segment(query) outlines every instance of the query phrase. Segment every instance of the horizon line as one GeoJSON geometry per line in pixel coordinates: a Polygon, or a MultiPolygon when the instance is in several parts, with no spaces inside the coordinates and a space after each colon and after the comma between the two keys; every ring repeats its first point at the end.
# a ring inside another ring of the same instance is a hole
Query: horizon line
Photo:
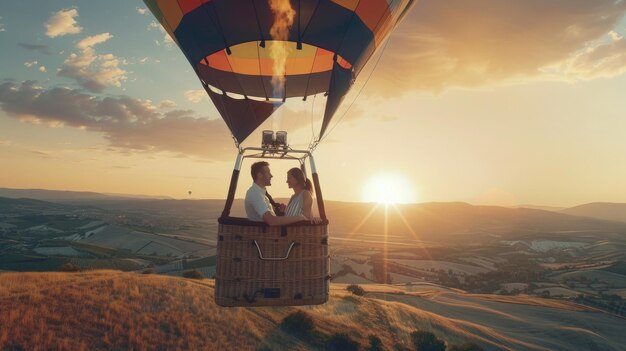
{"type": "MultiPolygon", "coordinates": [[[[19,191],[42,191],[59,192],[82,193],[90,193],[110,197],[122,197],[132,199],[174,200],[213,201],[226,201],[226,198],[194,198],[176,197],[165,195],[154,195],[126,193],[112,193],[87,190],[48,189],[42,188],[21,188],[1,187],[0,185],[0,189],[19,191]]],[[[566,209],[584,205],[601,203],[608,204],[621,204],[626,202],[594,201],[581,204],[566,206],[545,205],[541,204],[539,205],[526,203],[524,204],[506,205],[496,204],[474,203],[468,201],[458,200],[451,200],[443,201],[438,201],[407,202],[397,203],[391,203],[388,205],[415,205],[435,203],[461,203],[473,206],[489,206],[511,208],[518,208],[539,207],[561,209],[566,209]]],[[[324,201],[351,203],[370,204],[378,204],[377,202],[371,201],[338,200],[325,198],[324,201]]],[[[276,198],[284,199],[289,197],[276,196],[276,198]]],[[[243,200],[243,198],[235,198],[235,200],[243,200]]]]}

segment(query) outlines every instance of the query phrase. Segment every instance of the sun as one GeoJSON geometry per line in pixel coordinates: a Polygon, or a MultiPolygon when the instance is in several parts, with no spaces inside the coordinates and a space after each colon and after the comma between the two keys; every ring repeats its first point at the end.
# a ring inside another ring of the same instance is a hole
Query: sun
{"type": "Polygon", "coordinates": [[[374,202],[386,204],[407,203],[413,203],[417,202],[416,192],[413,185],[401,174],[389,172],[374,174],[364,185],[363,194],[363,201],[368,202],[374,202]]]}

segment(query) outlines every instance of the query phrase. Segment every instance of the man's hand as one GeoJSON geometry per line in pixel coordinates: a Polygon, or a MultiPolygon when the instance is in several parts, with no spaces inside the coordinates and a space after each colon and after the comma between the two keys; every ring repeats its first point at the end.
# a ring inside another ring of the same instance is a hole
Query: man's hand
{"type": "Polygon", "coordinates": [[[279,204],[278,205],[278,206],[281,212],[284,213],[285,213],[287,205],[286,207],[286,204],[282,203],[281,203],[279,204]]]}
{"type": "Polygon", "coordinates": [[[313,224],[318,224],[322,222],[323,220],[320,218],[318,217],[314,217],[310,219],[310,222],[313,224]]]}

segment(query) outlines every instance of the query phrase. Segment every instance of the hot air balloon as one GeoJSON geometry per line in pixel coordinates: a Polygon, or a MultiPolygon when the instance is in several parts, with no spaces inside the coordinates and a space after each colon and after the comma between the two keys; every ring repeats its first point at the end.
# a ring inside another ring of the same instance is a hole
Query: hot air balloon
{"type": "Polygon", "coordinates": [[[294,150],[274,132],[264,133],[262,146],[242,148],[240,144],[288,99],[295,98],[303,99],[318,94],[326,95],[326,105],[317,142],[327,133],[329,125],[339,106],[368,61],[415,2],[411,0],[143,0],[150,10],[181,50],[193,68],[201,83],[233,136],[238,152],[225,207],[219,220],[216,284],[216,303],[224,306],[301,305],[327,302],[329,288],[328,223],[312,151],[316,143],[307,150],[294,150]],[[305,171],[305,160],[309,159],[319,211],[323,221],[320,225],[301,225],[272,227],[229,216],[242,163],[245,158],[269,158],[297,160],[305,171]]]}

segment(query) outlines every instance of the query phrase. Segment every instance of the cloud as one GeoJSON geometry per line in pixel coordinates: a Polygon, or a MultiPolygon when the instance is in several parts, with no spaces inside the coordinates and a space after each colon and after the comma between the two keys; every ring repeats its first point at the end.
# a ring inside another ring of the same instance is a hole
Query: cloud
{"type": "Polygon", "coordinates": [[[575,80],[583,79],[610,78],[626,73],[626,41],[617,35],[613,35],[610,43],[598,45],[575,55],[557,68],[557,72],[575,80]]]}
{"type": "Polygon", "coordinates": [[[185,98],[189,101],[195,103],[199,103],[208,97],[206,91],[202,90],[188,90],[184,92],[184,94],[185,98]]]}
{"type": "Polygon", "coordinates": [[[626,1],[612,0],[553,0],[548,2],[543,0],[483,0],[480,7],[472,0],[420,0],[393,34],[371,83],[378,84],[378,92],[385,94],[397,94],[407,90],[419,90],[438,91],[455,86],[470,87],[502,82],[535,79],[555,80],[588,79],[595,77],[621,74],[623,43],[617,41],[597,47],[599,39],[608,38],[626,12],[626,1]],[[555,72],[554,67],[562,68],[555,72]]]}
{"type": "Polygon", "coordinates": [[[41,54],[50,55],[51,53],[47,45],[29,44],[21,42],[17,45],[27,50],[40,52],[41,54]]]}
{"type": "Polygon", "coordinates": [[[145,57],[139,60],[140,65],[141,64],[145,64],[149,60],[148,57],[145,57]]]}
{"type": "Polygon", "coordinates": [[[617,32],[613,31],[612,31],[608,33],[612,40],[615,41],[621,40],[623,37],[618,34],[617,32]]]}
{"type": "Polygon", "coordinates": [[[232,140],[224,123],[220,118],[212,120],[196,116],[192,110],[177,110],[162,114],[150,101],[131,98],[126,96],[101,98],[81,91],[64,88],[44,89],[31,80],[23,83],[7,82],[0,84],[0,107],[10,116],[26,122],[42,124],[54,127],[68,126],[102,134],[109,142],[111,149],[126,153],[167,151],[179,154],[194,155],[213,160],[230,160],[232,153],[232,140]]]}
{"type": "Polygon", "coordinates": [[[148,30],[157,29],[163,34],[163,37],[162,42],[155,40],[155,44],[159,47],[162,43],[168,46],[172,46],[174,43],[173,39],[170,36],[168,32],[164,29],[162,25],[157,22],[153,20],[148,26],[148,30]]]}
{"type": "Polygon", "coordinates": [[[74,8],[75,9],[62,10],[58,11],[49,19],[45,25],[46,31],[46,36],[53,38],[59,36],[63,36],[69,34],[77,34],[81,32],[83,28],[79,26],[74,17],[78,17],[78,10],[74,8]]]}
{"type": "MultiPolygon", "coordinates": [[[[4,27],[4,24],[2,23],[0,23],[0,32],[4,32],[6,31],[4,27]]],[[[0,15],[0,20],[2,20],[2,18],[0,15]]]]}
{"type": "Polygon", "coordinates": [[[103,43],[107,41],[112,38],[114,37],[107,32],[106,33],[102,33],[97,35],[91,36],[89,36],[83,39],[77,43],[76,47],[82,50],[85,50],[94,46],[98,44],[103,43]]]}
{"type": "Polygon", "coordinates": [[[148,12],[149,11],[145,8],[136,7],[137,12],[142,15],[146,15],[148,12]]]}
{"type": "Polygon", "coordinates": [[[96,54],[94,46],[110,40],[113,36],[108,33],[102,33],[97,35],[87,37],[81,40],[77,43],[76,47],[81,50],[80,53],[72,53],[64,62],[64,67],[57,73],[57,75],[74,79],[82,86],[92,92],[101,92],[108,87],[121,87],[122,83],[127,79],[126,72],[121,66],[126,63],[112,54],[96,54]]]}
{"type": "MultiPolygon", "coordinates": [[[[35,67],[38,65],[38,61],[33,61],[29,62],[25,62],[24,65],[25,66],[29,68],[35,67]]],[[[39,71],[43,73],[47,72],[47,70],[45,66],[44,65],[40,65],[38,68],[39,71]]]]}
{"type": "Polygon", "coordinates": [[[176,102],[172,101],[173,100],[165,99],[167,100],[162,100],[159,104],[159,108],[173,108],[177,106],[176,102]]]}
{"type": "Polygon", "coordinates": [[[29,150],[31,154],[33,154],[39,157],[47,159],[52,158],[52,155],[49,153],[44,151],[36,150],[29,150]]]}

